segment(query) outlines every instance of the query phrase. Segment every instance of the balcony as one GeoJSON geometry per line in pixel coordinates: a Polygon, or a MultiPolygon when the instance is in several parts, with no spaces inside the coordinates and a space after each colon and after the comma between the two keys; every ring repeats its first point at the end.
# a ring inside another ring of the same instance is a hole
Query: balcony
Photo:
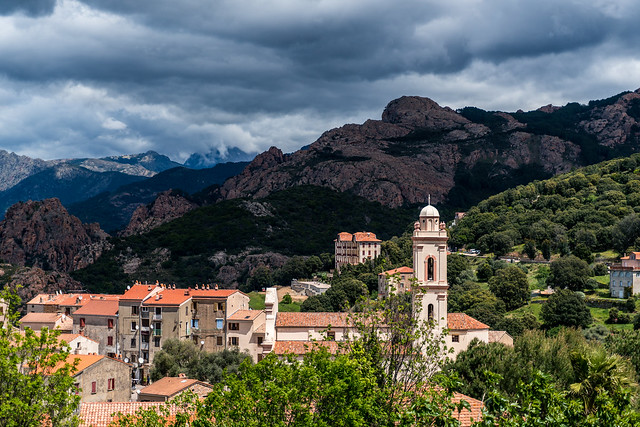
{"type": "Polygon", "coordinates": [[[153,314],[153,319],[151,320],[156,321],[161,321],[162,319],[162,314],[153,314]]]}
{"type": "Polygon", "coordinates": [[[150,331],[150,327],[148,326],[141,326],[140,329],[143,333],[148,333],[150,331]]]}
{"type": "Polygon", "coordinates": [[[149,311],[142,311],[141,314],[141,318],[149,318],[149,311]]]}
{"type": "Polygon", "coordinates": [[[149,348],[149,343],[147,342],[142,342],[141,345],[141,349],[144,350],[148,350],[149,348]]]}
{"type": "Polygon", "coordinates": [[[153,329],[153,336],[161,336],[162,334],[162,330],[160,329],[153,329]]]}

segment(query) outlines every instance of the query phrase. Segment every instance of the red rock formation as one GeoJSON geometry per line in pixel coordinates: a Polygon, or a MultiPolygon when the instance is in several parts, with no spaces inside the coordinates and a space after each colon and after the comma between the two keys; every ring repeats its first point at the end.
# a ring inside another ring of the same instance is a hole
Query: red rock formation
{"type": "Polygon", "coordinates": [[[67,272],[82,268],[90,264],[100,255],[107,245],[106,240],[108,235],[95,224],[85,225],[79,219],[70,215],[57,199],[47,199],[39,202],[30,201],[18,203],[9,208],[4,219],[0,224],[0,259],[6,262],[17,265],[38,267],[46,270],[55,270],[63,272],[67,272]]]}
{"type": "Polygon", "coordinates": [[[139,206],[133,214],[128,226],[119,234],[124,237],[145,233],[165,223],[182,216],[191,210],[197,207],[197,204],[188,200],[183,196],[170,190],[160,193],[156,199],[148,205],[144,206],[139,206]]]}

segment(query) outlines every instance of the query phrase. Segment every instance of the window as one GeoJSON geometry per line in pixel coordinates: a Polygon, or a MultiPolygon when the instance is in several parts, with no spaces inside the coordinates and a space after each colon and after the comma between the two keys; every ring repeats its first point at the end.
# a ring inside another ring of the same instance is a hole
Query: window
{"type": "Polygon", "coordinates": [[[154,337],[154,347],[160,347],[161,337],[154,337]]]}
{"type": "Polygon", "coordinates": [[[148,352],[143,352],[143,358],[145,362],[148,362],[149,360],[149,356],[148,352]]]}
{"type": "Polygon", "coordinates": [[[147,312],[149,311],[149,307],[143,306],[141,309],[142,312],[145,313],[143,312],[147,312]]]}
{"type": "Polygon", "coordinates": [[[218,311],[224,311],[224,303],[219,303],[217,304],[218,308],[218,311]]]}
{"type": "Polygon", "coordinates": [[[113,329],[114,325],[114,320],[112,319],[108,319],[108,329],[113,329]]]}
{"type": "Polygon", "coordinates": [[[237,337],[230,337],[229,340],[229,344],[232,346],[238,346],[239,338],[237,337]]]}
{"type": "Polygon", "coordinates": [[[142,335],[141,338],[142,343],[149,343],[149,335],[142,335]]]}
{"type": "Polygon", "coordinates": [[[75,393],[77,395],[79,395],[80,391],[80,384],[78,383],[74,383],[75,393]]]}
{"type": "Polygon", "coordinates": [[[161,333],[162,325],[160,322],[155,322],[154,325],[154,329],[158,332],[156,333],[161,333]]]}
{"type": "Polygon", "coordinates": [[[135,338],[131,338],[130,343],[130,347],[132,348],[136,348],[136,340],[135,338]]]}
{"type": "Polygon", "coordinates": [[[96,394],[97,392],[97,382],[95,381],[94,380],[91,384],[91,394],[96,394]]]}
{"type": "Polygon", "coordinates": [[[433,320],[434,316],[434,306],[433,304],[429,304],[428,307],[428,318],[429,320],[433,320]]]}
{"type": "Polygon", "coordinates": [[[223,340],[222,336],[217,336],[216,339],[216,343],[218,346],[222,346],[223,344],[223,340]]]}
{"type": "Polygon", "coordinates": [[[229,330],[239,330],[239,323],[234,322],[230,322],[228,326],[229,330]]]}
{"type": "Polygon", "coordinates": [[[427,261],[427,280],[434,280],[434,260],[433,258],[429,258],[427,261]]]}
{"type": "Polygon", "coordinates": [[[162,308],[160,307],[156,307],[155,310],[155,314],[157,315],[161,315],[162,313],[162,308]]]}
{"type": "Polygon", "coordinates": [[[459,342],[459,335],[454,335],[450,336],[452,337],[452,342],[457,343],[459,342]]]}
{"type": "Polygon", "coordinates": [[[108,381],[107,386],[107,390],[110,391],[115,389],[115,378],[109,378],[108,381]]]}
{"type": "Polygon", "coordinates": [[[81,342],[77,342],[76,348],[79,349],[81,348],[81,342]]]}
{"type": "Polygon", "coordinates": [[[189,307],[187,306],[185,306],[185,315],[189,315],[188,314],[189,307]]]}
{"type": "Polygon", "coordinates": [[[194,328],[199,328],[199,320],[197,319],[192,319],[191,322],[191,326],[194,328]]]}
{"type": "Polygon", "coordinates": [[[107,339],[107,344],[108,346],[112,346],[113,344],[113,336],[108,336],[107,339]]]}
{"type": "Polygon", "coordinates": [[[85,327],[86,323],[85,318],[80,318],[80,326],[81,328],[85,327]]]}
{"type": "Polygon", "coordinates": [[[134,315],[138,315],[138,306],[132,306],[131,309],[131,314],[134,315]]]}
{"type": "Polygon", "coordinates": [[[194,312],[197,311],[197,302],[193,302],[192,307],[192,308],[194,312]]]}
{"type": "Polygon", "coordinates": [[[131,331],[136,331],[137,329],[137,322],[133,321],[131,323],[131,331]]]}
{"type": "Polygon", "coordinates": [[[223,319],[216,319],[216,328],[219,329],[223,329],[223,319]]]}
{"type": "Polygon", "coordinates": [[[259,337],[258,335],[257,340],[258,345],[262,345],[264,338],[260,336],[259,337]]]}
{"type": "Polygon", "coordinates": [[[326,334],[326,339],[331,341],[335,341],[335,331],[328,331],[326,334]]]}

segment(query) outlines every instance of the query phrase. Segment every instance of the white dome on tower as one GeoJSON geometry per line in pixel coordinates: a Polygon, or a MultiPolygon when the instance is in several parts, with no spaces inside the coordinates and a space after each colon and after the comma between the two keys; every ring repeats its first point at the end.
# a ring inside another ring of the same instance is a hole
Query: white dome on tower
{"type": "Polygon", "coordinates": [[[422,209],[420,213],[420,217],[438,217],[439,219],[439,213],[437,209],[433,206],[429,204],[422,209]]]}

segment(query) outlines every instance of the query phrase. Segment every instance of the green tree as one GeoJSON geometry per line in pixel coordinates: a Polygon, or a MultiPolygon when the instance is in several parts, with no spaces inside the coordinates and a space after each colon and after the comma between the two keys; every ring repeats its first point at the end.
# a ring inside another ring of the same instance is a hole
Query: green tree
{"type": "Polygon", "coordinates": [[[546,303],[542,306],[541,317],[546,327],[565,326],[582,327],[584,328],[590,325],[593,320],[590,312],[583,298],[572,291],[568,289],[560,289],[550,296],[546,303]]]}
{"type": "Polygon", "coordinates": [[[537,251],[534,240],[526,240],[525,242],[523,251],[529,258],[533,260],[536,256],[537,255],[537,251]]]}
{"type": "MultiPolygon", "coordinates": [[[[17,317],[17,313],[9,309],[7,323],[0,325],[0,426],[26,426],[41,427],[45,419],[50,421],[54,426],[77,426],[79,421],[74,414],[81,397],[73,392],[75,379],[71,376],[75,370],[75,365],[68,363],[69,346],[58,341],[59,331],[49,331],[46,327],[38,334],[27,327],[22,335],[10,325],[17,317]]],[[[17,301],[14,295],[7,291],[2,291],[0,298],[11,303],[17,301]]]]}
{"type": "Polygon", "coordinates": [[[527,304],[530,299],[530,294],[528,282],[526,274],[519,268],[515,266],[510,266],[506,268],[498,270],[495,275],[489,281],[489,287],[492,293],[502,300],[505,304],[507,311],[513,310],[527,304]]]}
{"type": "Polygon", "coordinates": [[[470,269],[470,264],[468,258],[462,255],[456,254],[452,254],[447,256],[447,280],[450,286],[453,287],[462,283],[459,277],[462,272],[466,270],[470,269]]]}
{"type": "Polygon", "coordinates": [[[487,281],[492,277],[494,273],[492,268],[489,262],[485,262],[478,268],[477,273],[477,278],[481,281],[487,281]]]}
{"type": "Polygon", "coordinates": [[[544,239],[540,244],[540,248],[543,258],[547,260],[548,262],[551,258],[551,241],[547,239],[544,239]]]}
{"type": "Polygon", "coordinates": [[[235,349],[231,350],[226,349],[220,352],[210,353],[202,350],[192,341],[188,340],[168,339],[164,343],[161,351],[154,356],[154,365],[150,373],[152,380],[156,381],[167,376],[177,376],[182,373],[186,374],[188,377],[212,383],[222,381],[224,371],[236,372],[240,363],[250,356],[235,349]]]}
{"type": "Polygon", "coordinates": [[[547,284],[557,289],[561,289],[566,288],[575,291],[579,291],[583,290],[591,274],[591,270],[586,262],[574,256],[566,256],[553,261],[550,266],[550,274],[547,280],[547,284]]]}

